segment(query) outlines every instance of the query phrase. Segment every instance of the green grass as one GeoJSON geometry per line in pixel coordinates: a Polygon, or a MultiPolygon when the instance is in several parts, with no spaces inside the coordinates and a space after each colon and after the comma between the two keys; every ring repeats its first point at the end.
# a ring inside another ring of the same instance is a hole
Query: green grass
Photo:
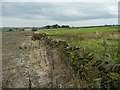
{"type": "Polygon", "coordinates": [[[117,33],[118,27],[116,26],[107,26],[105,27],[97,27],[87,28],[71,29],[52,29],[38,30],[41,32],[48,33],[50,37],[51,37],[57,40],[62,40],[68,42],[70,46],[75,47],[73,46],[78,46],[83,49],[87,52],[94,53],[100,56],[103,60],[111,62],[119,62],[118,57],[117,59],[118,45],[118,31],[117,33]],[[105,52],[105,48],[106,46],[106,50],[105,52]]]}
{"type": "Polygon", "coordinates": [[[89,32],[102,31],[114,31],[118,30],[118,26],[106,26],[104,27],[92,27],[86,28],[82,28],[74,29],[76,28],[70,29],[63,28],[53,29],[45,29],[37,30],[42,33],[44,33],[42,32],[47,33],[51,35],[58,34],[63,34],[73,32],[86,32],[91,31],[89,32]]]}
{"type": "MultiPolygon", "coordinates": [[[[72,47],[77,46],[84,50],[85,52],[97,54],[95,56],[96,61],[97,60],[99,55],[103,64],[105,61],[112,62],[119,62],[120,64],[120,61],[117,55],[118,51],[118,27],[116,26],[106,26],[104,27],[96,27],[73,29],[52,29],[38,30],[43,33],[47,33],[48,35],[48,37],[50,37],[56,40],[60,40],[68,42],[69,46],[70,46],[72,47]]],[[[94,82],[94,79],[98,78],[100,73],[101,73],[97,68],[92,66],[94,62],[88,62],[84,67],[83,73],[87,79],[87,82],[85,79],[81,79],[79,80],[77,77],[76,82],[74,78],[72,83],[76,84],[75,85],[74,87],[78,86],[77,85],[76,83],[77,79],[79,82],[80,80],[81,86],[85,86],[94,82]]],[[[70,58],[70,62],[73,63],[74,67],[80,67],[81,69],[81,66],[78,66],[79,64],[77,60],[71,59],[70,58]]],[[[107,77],[103,74],[101,78],[105,78],[107,77]]],[[[69,53],[72,54],[74,53],[69,53]]],[[[80,77],[82,77],[81,75],[80,77]]],[[[96,86],[97,88],[97,85],[96,86]]]]}

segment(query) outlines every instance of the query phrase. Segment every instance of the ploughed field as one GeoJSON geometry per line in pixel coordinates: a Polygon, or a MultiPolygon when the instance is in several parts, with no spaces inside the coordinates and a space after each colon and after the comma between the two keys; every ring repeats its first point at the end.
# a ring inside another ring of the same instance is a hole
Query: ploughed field
{"type": "Polygon", "coordinates": [[[25,70],[26,71],[24,67],[25,65],[26,64],[21,62],[21,60],[24,58],[21,56],[21,52],[18,50],[18,46],[19,48],[27,38],[28,39],[27,33],[28,34],[32,33],[30,32],[3,32],[2,35],[2,73],[3,71],[2,76],[3,80],[2,81],[2,87],[5,88],[13,88],[22,87],[20,86],[24,87],[28,87],[28,85],[24,83],[28,83],[28,80],[26,80],[26,76],[24,74],[25,70]]]}
{"type": "Polygon", "coordinates": [[[68,42],[69,45],[73,47],[76,46],[77,46],[83,49],[85,52],[92,53],[99,55],[104,61],[113,62],[119,62],[118,57],[118,26],[106,26],[102,27],[93,27],[81,28],[77,28],[63,29],[65,28],[59,29],[49,29],[37,30],[42,33],[47,33],[49,37],[54,38],[56,40],[60,40],[68,42]]]}
{"type": "Polygon", "coordinates": [[[36,44],[36,42],[32,42],[31,39],[32,32],[28,31],[24,31],[20,32],[21,31],[17,31],[13,32],[3,32],[2,35],[3,40],[2,41],[2,74],[2,87],[5,88],[18,88],[41,87],[47,84],[49,80],[50,79],[46,76],[46,72],[44,71],[45,70],[47,70],[47,68],[44,64],[42,57],[38,57],[41,55],[36,51],[39,49],[33,49],[33,48],[36,44]],[[45,67],[44,70],[42,68],[45,67]],[[39,56],[36,55],[39,54],[39,56]],[[33,43],[32,45],[30,44],[33,43]],[[39,63],[40,62],[42,63],[39,63]]]}
{"type": "Polygon", "coordinates": [[[12,32],[3,32],[2,35],[2,75],[2,87],[5,88],[42,88],[46,87],[49,88],[55,86],[53,87],[58,87],[66,82],[70,82],[66,79],[66,80],[63,78],[67,76],[66,73],[69,73],[68,75],[70,75],[69,71],[65,64],[62,61],[56,50],[51,50],[50,51],[49,46],[45,45],[44,42],[37,40],[35,41],[31,40],[31,37],[33,32],[27,31],[16,31],[12,32]],[[52,70],[53,66],[52,67],[53,63],[51,62],[54,62],[54,71],[52,70]],[[64,71],[63,69],[64,67],[64,71]]]}

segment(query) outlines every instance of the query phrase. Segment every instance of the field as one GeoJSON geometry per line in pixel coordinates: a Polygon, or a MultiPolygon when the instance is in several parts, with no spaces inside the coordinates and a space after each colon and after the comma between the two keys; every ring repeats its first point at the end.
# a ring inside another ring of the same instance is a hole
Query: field
{"type": "Polygon", "coordinates": [[[73,46],[77,46],[81,48],[85,51],[90,53],[94,53],[100,56],[104,61],[113,62],[119,62],[117,55],[118,49],[118,26],[105,26],[103,27],[93,27],[81,28],[75,29],[77,28],[67,29],[63,29],[65,28],[59,29],[50,29],[38,30],[38,31],[43,33],[47,33],[49,36],[50,37],[54,38],[56,40],[60,40],[68,42],[70,46],[75,47],[73,46]]]}
{"type": "Polygon", "coordinates": [[[3,71],[2,75],[3,74],[2,78],[3,78],[2,84],[3,88],[9,88],[11,87],[16,88],[22,86],[26,87],[24,86],[27,84],[25,84],[27,80],[25,80],[25,77],[27,76],[23,76],[24,71],[25,73],[25,68],[22,66],[26,66],[21,62],[21,58],[24,58],[21,56],[21,52],[18,50],[18,46],[19,48],[22,44],[23,43],[24,43],[27,38],[28,40],[28,36],[26,35],[31,35],[31,32],[3,32],[2,35],[2,73],[3,71]]]}
{"type": "MultiPolygon", "coordinates": [[[[28,88],[29,86],[29,82],[28,78],[30,78],[32,80],[32,84],[34,84],[35,85],[31,87],[37,87],[47,83],[48,82],[48,78],[45,75],[45,73],[42,68],[40,68],[45,65],[42,62],[42,66],[40,67],[40,65],[37,60],[33,58],[31,59],[29,58],[29,54],[26,52],[32,53],[32,52],[34,53],[30,47],[30,49],[29,51],[24,49],[25,45],[28,49],[28,45],[30,44],[32,32],[28,31],[14,31],[12,32],[3,32],[2,35],[3,40],[2,41],[2,87],[5,88],[28,88]],[[20,51],[19,47],[23,47],[22,48],[20,51]],[[40,81],[42,82],[37,82],[40,81]]],[[[39,57],[38,60],[41,60],[39,57]]],[[[47,69],[45,68],[44,68],[45,70],[47,69]]]]}
{"type": "Polygon", "coordinates": [[[103,31],[114,31],[118,30],[118,26],[105,26],[101,27],[93,27],[79,28],[71,28],[67,29],[65,28],[51,29],[45,29],[41,30],[43,29],[37,31],[47,33],[51,35],[59,34],[63,34],[73,32],[71,33],[78,32],[90,32],[103,31]]]}
{"type": "MultiPolygon", "coordinates": [[[[72,28],[64,29],[66,28],[58,29],[44,29],[38,30],[39,32],[48,34],[46,38],[34,41],[35,40],[31,40],[31,37],[33,32],[29,31],[19,31],[3,32],[2,39],[3,37],[2,44],[2,52],[3,62],[2,60],[3,79],[2,83],[4,88],[19,88],[23,87],[27,88],[29,87],[36,88],[51,87],[55,87],[61,85],[66,88],[67,87],[71,88],[76,87],[85,87],[88,85],[97,85],[97,83],[93,81],[99,79],[101,84],[95,87],[101,86],[105,82],[110,80],[114,81],[114,78],[118,78],[119,64],[114,67],[112,67],[111,62],[112,63],[119,63],[118,56],[118,31],[117,26],[106,26],[104,27],[98,27],[76,28],[72,28]],[[57,40],[59,44],[59,40],[66,41],[69,45],[69,47],[73,47],[77,46],[81,49],[88,53],[87,55],[92,55],[93,52],[95,56],[101,56],[97,58],[95,62],[94,58],[92,63],[91,58],[84,57],[82,60],[81,55],[79,59],[79,57],[80,53],[82,56],[82,53],[78,51],[77,52],[72,49],[71,50],[67,48],[63,48],[59,45],[57,48],[53,48],[49,45],[51,45],[50,37],[51,38],[55,39],[51,41],[53,41],[57,40]],[[111,65],[111,67],[105,68],[105,70],[101,71],[98,68],[103,66],[106,61],[111,63],[107,66],[111,65]],[[97,65],[99,66],[93,66],[98,64],[100,63],[94,64],[101,60],[103,64],[97,65]],[[104,73],[104,71],[107,71],[108,69],[108,74],[104,73]],[[64,53],[63,50],[67,50],[64,53]],[[112,68],[112,71],[110,71],[111,69],[112,68]],[[68,57],[66,56],[69,55],[68,57]],[[89,60],[90,62],[87,61],[89,60]]],[[[119,82],[114,82],[109,84],[108,83],[107,87],[111,87],[115,85],[117,86],[119,82]]],[[[116,80],[119,81],[119,78],[116,80]]]]}
{"type": "Polygon", "coordinates": [[[58,59],[54,59],[58,62],[56,62],[54,67],[55,67],[53,74],[54,80],[58,79],[59,82],[56,83],[63,83],[67,80],[62,79],[60,76],[64,75],[64,73],[69,73],[68,72],[67,68],[65,72],[61,69],[66,67],[63,62],[60,61],[60,57],[58,56],[56,52],[55,53],[56,54],[52,56],[48,54],[54,53],[51,50],[47,50],[46,47],[41,44],[39,45],[38,43],[40,42],[36,41],[31,41],[31,37],[33,32],[29,31],[13,31],[11,32],[3,32],[2,35],[2,73],[2,87],[5,88],[31,88],[29,87],[36,88],[42,88],[46,87],[49,88],[52,86],[49,84],[51,81],[51,76],[50,78],[51,72],[51,68],[50,61],[52,57],[56,58],[58,59]],[[57,61],[59,60],[59,62],[57,61]],[[49,53],[46,53],[47,52],[49,53]]]}

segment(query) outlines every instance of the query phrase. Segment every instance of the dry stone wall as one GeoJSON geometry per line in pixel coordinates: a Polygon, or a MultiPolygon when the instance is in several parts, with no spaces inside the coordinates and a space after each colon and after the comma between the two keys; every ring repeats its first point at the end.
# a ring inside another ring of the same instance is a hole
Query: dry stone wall
{"type": "Polygon", "coordinates": [[[100,59],[101,58],[93,53],[83,52],[85,51],[78,47],[73,47],[69,46],[67,42],[63,41],[60,40],[60,41],[53,40],[53,39],[47,36],[40,34],[41,40],[44,41],[45,45],[49,46],[50,48],[50,50],[56,49],[59,50],[60,56],[63,60],[62,61],[67,64],[65,65],[71,66],[69,67],[73,69],[72,70],[75,75],[79,75],[81,80],[82,79],[83,79],[89,82],[91,80],[89,80],[92,76],[90,75],[92,75],[96,78],[93,78],[93,80],[97,78],[101,78],[99,80],[100,83],[106,82],[104,81],[111,80],[116,78],[120,78],[120,64],[118,63],[112,63],[104,62],[104,61],[100,59]],[[95,71],[96,69],[96,73],[95,71]],[[94,71],[91,71],[92,70],[94,71]]]}

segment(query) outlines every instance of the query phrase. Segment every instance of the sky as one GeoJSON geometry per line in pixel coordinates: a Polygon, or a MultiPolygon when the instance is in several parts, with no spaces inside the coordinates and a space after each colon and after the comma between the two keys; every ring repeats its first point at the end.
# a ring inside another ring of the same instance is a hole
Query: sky
{"type": "Polygon", "coordinates": [[[62,0],[53,0],[49,1],[49,0],[44,1],[34,0],[34,2],[29,0],[18,0],[18,2],[15,2],[11,0],[5,0],[3,1],[2,2],[2,26],[10,26],[29,27],[37,26],[41,27],[46,25],[50,25],[57,24],[61,25],[80,26],[90,26],[101,25],[118,24],[118,0],[106,0],[102,1],[94,0],[90,1],[84,0],[85,1],[73,0],[66,0],[66,2],[62,0]]]}

